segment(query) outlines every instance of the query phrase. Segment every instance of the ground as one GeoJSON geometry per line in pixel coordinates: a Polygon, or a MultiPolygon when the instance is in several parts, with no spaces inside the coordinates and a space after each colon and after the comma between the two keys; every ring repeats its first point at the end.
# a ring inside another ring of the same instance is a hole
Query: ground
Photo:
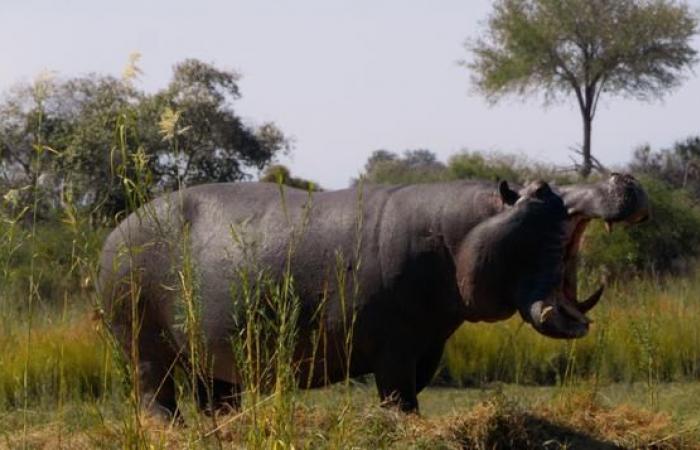
{"type": "Polygon", "coordinates": [[[186,408],[184,424],[171,425],[150,417],[135,416],[126,398],[48,405],[0,411],[0,448],[68,448],[72,450],[99,448],[407,448],[483,449],[532,448],[560,449],[621,448],[700,448],[700,383],[638,384],[631,385],[615,384],[597,388],[586,382],[573,387],[531,387],[515,385],[492,385],[484,389],[429,388],[420,395],[421,416],[405,415],[377,407],[374,389],[369,385],[355,384],[348,388],[338,385],[324,389],[298,392],[292,395],[260,397],[257,408],[212,418],[186,408]]]}

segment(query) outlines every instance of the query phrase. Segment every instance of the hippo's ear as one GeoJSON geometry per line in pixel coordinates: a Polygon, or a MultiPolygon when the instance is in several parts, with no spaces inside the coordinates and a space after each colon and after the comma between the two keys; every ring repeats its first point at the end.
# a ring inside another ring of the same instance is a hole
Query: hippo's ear
{"type": "Polygon", "coordinates": [[[519,194],[511,189],[506,181],[502,179],[499,183],[498,189],[502,200],[504,204],[513,206],[519,198],[519,194]]]}

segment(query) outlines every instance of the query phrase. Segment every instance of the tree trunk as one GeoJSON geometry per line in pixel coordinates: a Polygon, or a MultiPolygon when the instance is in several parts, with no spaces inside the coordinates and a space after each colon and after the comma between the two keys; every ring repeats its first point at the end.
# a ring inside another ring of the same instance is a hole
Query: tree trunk
{"type": "Polygon", "coordinates": [[[585,179],[592,173],[591,144],[592,119],[588,113],[587,115],[584,111],[582,115],[583,121],[583,145],[581,150],[581,154],[583,159],[579,174],[585,179]]]}

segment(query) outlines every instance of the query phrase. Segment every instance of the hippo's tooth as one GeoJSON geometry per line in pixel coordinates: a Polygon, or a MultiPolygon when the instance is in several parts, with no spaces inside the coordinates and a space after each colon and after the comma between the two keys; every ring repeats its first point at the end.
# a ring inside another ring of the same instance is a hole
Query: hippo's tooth
{"type": "Polygon", "coordinates": [[[590,324],[592,321],[581,312],[573,305],[569,301],[565,300],[559,303],[559,305],[567,315],[576,320],[584,324],[590,324]]]}
{"type": "Polygon", "coordinates": [[[547,305],[549,306],[544,307],[541,312],[540,315],[540,322],[542,323],[546,322],[547,318],[550,316],[554,309],[555,308],[551,305],[547,305]]]}
{"type": "Polygon", "coordinates": [[[605,226],[606,230],[608,233],[609,235],[612,231],[613,229],[613,222],[611,221],[605,221],[605,226]]]}

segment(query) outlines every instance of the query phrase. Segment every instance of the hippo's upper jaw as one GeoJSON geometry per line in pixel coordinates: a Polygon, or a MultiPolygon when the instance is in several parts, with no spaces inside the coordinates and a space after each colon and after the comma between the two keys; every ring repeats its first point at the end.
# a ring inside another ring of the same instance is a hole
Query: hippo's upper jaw
{"type": "Polygon", "coordinates": [[[612,173],[609,179],[592,185],[576,185],[559,188],[560,194],[567,208],[569,216],[573,218],[590,219],[598,218],[604,220],[610,229],[615,222],[637,223],[646,220],[650,217],[650,210],[648,197],[641,185],[633,176],[626,174],[612,173]]]}

